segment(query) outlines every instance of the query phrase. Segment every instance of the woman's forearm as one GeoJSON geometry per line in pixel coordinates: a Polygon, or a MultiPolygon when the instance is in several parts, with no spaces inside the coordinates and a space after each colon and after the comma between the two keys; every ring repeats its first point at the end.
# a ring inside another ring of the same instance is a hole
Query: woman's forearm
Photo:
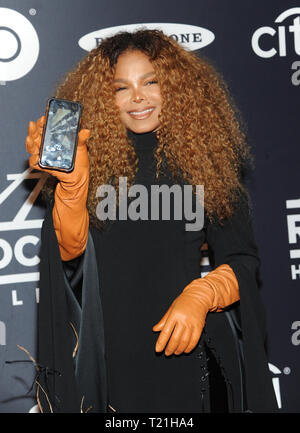
{"type": "Polygon", "coordinates": [[[61,258],[64,262],[75,258],[82,254],[85,250],[88,236],[89,216],[86,206],[86,193],[76,195],[73,189],[72,194],[68,196],[65,190],[59,183],[56,188],[54,205],[52,213],[53,217],[53,222],[60,250],[61,258]]]}

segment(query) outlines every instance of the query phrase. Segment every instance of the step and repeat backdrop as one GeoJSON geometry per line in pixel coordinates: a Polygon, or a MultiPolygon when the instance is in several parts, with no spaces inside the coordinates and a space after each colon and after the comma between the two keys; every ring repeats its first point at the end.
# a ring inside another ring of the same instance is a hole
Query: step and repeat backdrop
{"type": "Polygon", "coordinates": [[[226,81],[248,127],[248,140],[252,147],[255,158],[255,169],[247,181],[253,204],[254,226],[261,259],[261,292],[267,313],[269,365],[279,408],[283,412],[299,412],[300,361],[300,184],[299,180],[300,144],[299,100],[300,84],[300,2],[283,0],[188,0],[183,2],[171,0],[144,2],[133,0],[0,0],[0,412],[37,412],[34,383],[36,372],[30,357],[36,356],[36,317],[39,298],[39,270],[40,232],[45,210],[39,196],[44,180],[40,173],[32,172],[28,169],[28,155],[25,149],[28,122],[44,114],[47,99],[52,96],[54,87],[73,66],[105,37],[121,30],[139,27],[159,28],[185,46],[210,60],[226,81]]]}

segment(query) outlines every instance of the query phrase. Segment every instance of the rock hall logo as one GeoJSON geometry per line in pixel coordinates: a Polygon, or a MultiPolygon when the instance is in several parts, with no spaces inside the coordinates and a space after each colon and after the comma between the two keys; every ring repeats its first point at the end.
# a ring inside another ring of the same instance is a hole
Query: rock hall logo
{"type": "Polygon", "coordinates": [[[9,81],[17,80],[29,73],[34,66],[38,58],[39,52],[39,41],[38,36],[33,26],[29,20],[17,11],[10,9],[0,7],[0,82],[2,85],[9,81]]]}
{"type": "Polygon", "coordinates": [[[288,209],[287,222],[287,227],[289,247],[290,248],[289,252],[290,260],[291,280],[299,280],[300,276],[300,214],[300,199],[294,199],[292,200],[286,200],[286,208],[288,209]]]}
{"type": "Polygon", "coordinates": [[[126,31],[133,32],[140,29],[147,29],[151,30],[155,29],[162,30],[166,35],[171,37],[187,49],[192,51],[200,49],[208,45],[214,41],[215,37],[214,33],[207,29],[193,25],[174,23],[142,23],[138,24],[131,24],[118,26],[97,30],[82,36],[78,42],[79,46],[84,50],[89,51],[97,47],[104,38],[112,36],[122,31],[126,31]]]}
{"type": "MultiPolygon", "coordinates": [[[[37,254],[34,254],[30,257],[26,256],[24,251],[28,244],[35,246],[34,247],[38,245],[40,238],[31,234],[24,235],[24,230],[41,229],[43,219],[29,219],[27,218],[33,205],[39,194],[47,178],[47,174],[41,173],[31,173],[32,169],[30,168],[21,173],[7,175],[7,179],[10,183],[4,190],[0,191],[0,209],[5,203],[21,185],[24,182],[29,179],[36,179],[38,180],[34,188],[24,202],[20,203],[20,207],[15,216],[10,221],[0,221],[0,288],[4,285],[15,285],[19,283],[23,284],[27,282],[34,282],[39,280],[39,272],[27,272],[38,264],[40,260],[37,254]],[[8,274],[4,271],[10,264],[14,260],[28,271],[21,273],[8,274]],[[7,235],[12,231],[21,234],[13,246],[9,239],[5,239],[3,235],[7,235]]],[[[12,295],[13,305],[21,305],[15,296],[17,291],[14,290],[12,295]]],[[[0,329],[0,345],[1,344],[1,327],[0,329]]]]}

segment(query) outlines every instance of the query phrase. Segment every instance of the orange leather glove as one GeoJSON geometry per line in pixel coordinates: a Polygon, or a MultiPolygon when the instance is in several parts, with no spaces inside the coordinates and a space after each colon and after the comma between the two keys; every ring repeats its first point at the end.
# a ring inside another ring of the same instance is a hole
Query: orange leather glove
{"type": "Polygon", "coordinates": [[[65,261],[70,260],[78,256],[84,252],[86,246],[88,234],[89,218],[86,206],[89,182],[89,162],[86,141],[89,137],[90,131],[84,128],[79,132],[77,150],[74,169],[69,173],[48,169],[41,168],[38,164],[42,133],[45,121],[45,116],[43,116],[36,122],[30,121],[28,127],[28,135],[26,139],[26,147],[28,152],[32,154],[28,161],[31,168],[46,172],[57,178],[59,182],[56,187],[53,211],[53,222],[60,249],[61,258],[65,261]]]}
{"type": "Polygon", "coordinates": [[[161,320],[153,327],[153,331],[161,331],[155,347],[156,352],[161,352],[168,342],[165,352],[167,356],[174,353],[179,356],[182,352],[189,353],[196,346],[202,333],[203,328],[205,324],[206,316],[209,311],[221,311],[228,306],[239,300],[239,289],[237,280],[233,271],[229,265],[224,264],[212,271],[203,278],[193,280],[173,302],[168,310],[161,320]]]}

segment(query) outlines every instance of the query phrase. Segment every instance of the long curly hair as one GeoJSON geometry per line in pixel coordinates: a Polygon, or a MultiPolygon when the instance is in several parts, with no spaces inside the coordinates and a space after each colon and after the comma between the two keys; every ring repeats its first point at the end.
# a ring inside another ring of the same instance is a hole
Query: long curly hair
{"type": "Polygon", "coordinates": [[[204,185],[206,214],[210,220],[216,219],[220,220],[232,216],[234,205],[241,192],[245,192],[241,180],[241,171],[246,162],[252,160],[243,130],[241,117],[223,79],[210,62],[186,50],[175,41],[158,30],[139,30],[133,33],[123,32],[103,40],[101,44],[90,52],[65,78],[56,91],[56,97],[66,99],[80,101],[84,106],[81,127],[92,130],[87,144],[90,161],[90,182],[87,207],[89,211],[91,222],[97,224],[96,209],[100,199],[96,197],[96,189],[103,184],[112,184],[118,189],[118,176],[126,176],[129,186],[134,183],[138,160],[131,141],[127,134],[126,127],[122,124],[115,102],[115,95],[113,87],[114,67],[120,55],[128,50],[139,50],[148,56],[156,73],[162,98],[162,108],[159,118],[160,124],[156,132],[158,143],[155,153],[157,180],[167,163],[175,179],[179,177],[185,182],[192,185],[204,185]]]}

